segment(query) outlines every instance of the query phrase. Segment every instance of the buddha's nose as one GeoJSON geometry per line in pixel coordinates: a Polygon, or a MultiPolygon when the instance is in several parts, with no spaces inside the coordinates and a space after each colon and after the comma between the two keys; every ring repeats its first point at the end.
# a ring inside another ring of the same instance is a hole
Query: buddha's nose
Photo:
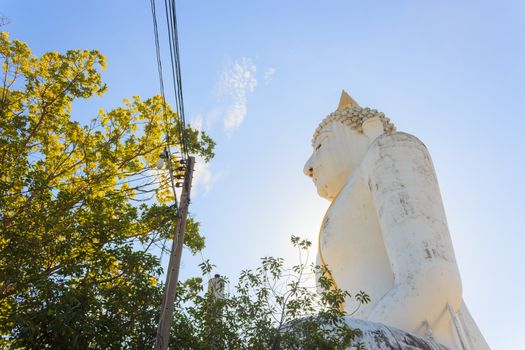
{"type": "Polygon", "coordinates": [[[304,166],[303,171],[305,175],[309,177],[313,177],[313,167],[311,163],[312,159],[312,157],[310,157],[304,166]]]}

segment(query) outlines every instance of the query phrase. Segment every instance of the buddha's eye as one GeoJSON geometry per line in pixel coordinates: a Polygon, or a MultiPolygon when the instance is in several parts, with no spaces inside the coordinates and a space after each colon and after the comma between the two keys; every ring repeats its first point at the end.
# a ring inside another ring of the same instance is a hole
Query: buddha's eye
{"type": "Polygon", "coordinates": [[[320,142],[320,145],[319,143],[315,149],[316,151],[320,149],[322,145],[320,142]]]}

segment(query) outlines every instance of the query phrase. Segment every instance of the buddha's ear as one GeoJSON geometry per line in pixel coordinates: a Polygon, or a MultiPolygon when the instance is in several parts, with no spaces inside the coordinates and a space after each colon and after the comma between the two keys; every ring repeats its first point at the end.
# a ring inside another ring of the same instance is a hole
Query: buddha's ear
{"type": "Polygon", "coordinates": [[[369,119],[368,119],[363,122],[362,127],[363,133],[367,136],[370,141],[370,143],[372,142],[378,137],[384,133],[384,129],[383,124],[380,118],[378,117],[374,117],[369,119]]]}

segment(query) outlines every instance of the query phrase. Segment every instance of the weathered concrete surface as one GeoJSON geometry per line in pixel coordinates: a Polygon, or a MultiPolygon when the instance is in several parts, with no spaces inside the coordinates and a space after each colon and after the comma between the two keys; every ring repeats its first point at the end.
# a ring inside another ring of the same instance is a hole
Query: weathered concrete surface
{"type": "Polygon", "coordinates": [[[431,339],[421,337],[417,335],[378,323],[348,317],[346,322],[352,329],[361,329],[362,335],[355,340],[356,343],[360,342],[364,344],[366,350],[451,350],[431,339]]]}

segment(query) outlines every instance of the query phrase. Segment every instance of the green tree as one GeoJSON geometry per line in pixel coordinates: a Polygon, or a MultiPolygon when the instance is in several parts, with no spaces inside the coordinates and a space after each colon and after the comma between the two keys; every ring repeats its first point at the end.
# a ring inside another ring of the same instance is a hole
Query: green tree
{"type": "MultiPolygon", "coordinates": [[[[7,33],[0,33],[0,54],[3,65],[0,86],[0,347],[27,348],[150,348],[154,339],[161,289],[156,280],[161,272],[158,258],[151,253],[152,247],[168,237],[174,226],[174,211],[168,204],[173,201],[166,173],[152,170],[168,138],[178,144],[180,121],[159,95],[142,101],[138,96],[124,102],[123,106],[110,111],[101,110],[86,126],[72,119],[72,102],[102,94],[107,90],[100,73],[105,65],[105,57],[97,51],[72,50],[65,53],[49,52],[39,57],[34,56],[26,44],[9,38],[7,33]]],[[[188,128],[186,134],[188,151],[208,161],[213,155],[214,142],[204,133],[188,128]]],[[[204,248],[204,240],[198,231],[198,223],[190,220],[185,245],[194,252],[204,248]]]]}
{"type": "MultiPolygon", "coordinates": [[[[152,248],[169,238],[175,224],[169,180],[166,172],[153,170],[167,138],[179,143],[179,118],[159,95],[142,101],[138,96],[124,101],[123,106],[110,111],[101,111],[85,126],[72,118],[72,102],[103,94],[106,89],[100,74],[106,61],[98,51],[72,50],[64,54],[51,52],[35,57],[24,42],[9,40],[7,33],[0,33],[0,54],[2,62],[0,89],[0,348],[63,349],[150,349],[154,342],[163,285],[157,281],[161,273],[159,258],[152,253],[152,248]]],[[[175,349],[344,349],[358,332],[344,325],[340,305],[349,295],[333,285],[324,268],[303,262],[287,270],[282,259],[263,257],[260,269],[243,271],[234,291],[223,299],[204,293],[203,278],[192,278],[180,284],[172,334],[175,349]],[[304,283],[305,277],[318,275],[319,293],[304,283]]],[[[208,161],[213,155],[214,142],[204,133],[188,128],[185,133],[188,150],[208,161]]],[[[194,253],[205,246],[197,221],[189,220],[184,244],[194,253]]],[[[294,237],[291,242],[305,255],[311,243],[294,237]]],[[[368,302],[367,296],[363,293],[354,296],[359,302],[368,302]]],[[[206,275],[210,272],[211,265],[205,263],[201,266],[206,275]]]]}
{"type": "MultiPolygon", "coordinates": [[[[353,340],[360,332],[355,329],[350,329],[344,320],[345,314],[341,306],[351,295],[335,286],[326,267],[309,263],[308,259],[311,242],[292,236],[292,245],[299,250],[299,263],[289,268],[285,267],[283,259],[271,257],[261,258],[261,266],[254,270],[242,270],[239,280],[230,293],[226,292],[224,297],[216,297],[212,291],[205,292],[202,277],[187,280],[181,285],[177,296],[171,345],[173,349],[259,349],[263,350],[294,349],[346,349],[352,346],[362,350],[362,344],[353,344],[353,340]],[[317,281],[316,286],[311,281],[317,281]]],[[[359,305],[370,302],[368,295],[360,291],[355,297],[359,305]]],[[[203,276],[209,275],[212,268],[208,261],[201,265],[203,276]]]]}

